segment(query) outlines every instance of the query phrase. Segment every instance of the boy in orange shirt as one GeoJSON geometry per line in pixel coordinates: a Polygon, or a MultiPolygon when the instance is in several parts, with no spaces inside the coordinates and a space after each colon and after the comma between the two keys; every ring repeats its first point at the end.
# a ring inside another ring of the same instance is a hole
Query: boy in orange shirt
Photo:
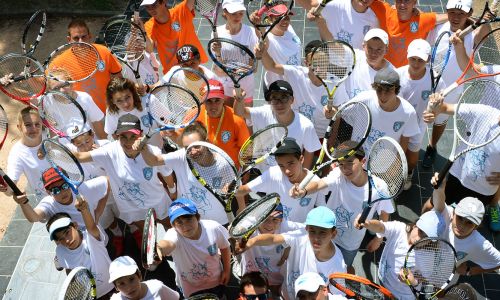
{"type": "Polygon", "coordinates": [[[186,44],[191,44],[200,50],[201,59],[201,63],[206,63],[208,58],[197,36],[193,21],[195,15],[194,10],[194,4],[195,0],[185,0],[169,10],[166,5],[166,0],[143,0],[141,4],[152,17],[145,24],[145,28],[148,38],[151,39],[158,52],[163,69],[163,73],[166,74],[172,66],[178,64],[175,53],[179,47],[186,44]]]}
{"type": "Polygon", "coordinates": [[[426,13],[422,13],[415,8],[417,0],[395,0],[395,9],[388,3],[377,0],[372,3],[370,7],[374,12],[379,20],[381,28],[389,34],[389,49],[386,57],[396,68],[409,64],[406,55],[400,55],[405,52],[411,42],[416,39],[425,39],[430,31],[438,24],[446,22],[447,18],[446,14],[426,13]]]}
{"type": "Polygon", "coordinates": [[[207,140],[225,151],[235,163],[237,168],[239,168],[238,157],[239,150],[250,134],[244,119],[234,114],[234,112],[232,108],[224,104],[225,97],[223,84],[216,80],[209,80],[209,94],[201,109],[198,119],[207,129],[208,135],[207,140]]]}

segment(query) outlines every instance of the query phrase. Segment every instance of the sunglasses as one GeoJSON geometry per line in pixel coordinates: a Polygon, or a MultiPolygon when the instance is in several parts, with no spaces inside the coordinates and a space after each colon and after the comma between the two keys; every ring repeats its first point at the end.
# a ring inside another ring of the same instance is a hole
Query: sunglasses
{"type": "Polygon", "coordinates": [[[54,187],[49,190],[52,195],[56,195],[60,194],[63,190],[65,190],[69,189],[69,184],[65,182],[61,185],[57,187],[54,187]]]}
{"type": "Polygon", "coordinates": [[[264,294],[252,295],[248,295],[246,294],[244,295],[247,300],[264,300],[271,299],[269,298],[267,293],[262,293],[264,294]]]}

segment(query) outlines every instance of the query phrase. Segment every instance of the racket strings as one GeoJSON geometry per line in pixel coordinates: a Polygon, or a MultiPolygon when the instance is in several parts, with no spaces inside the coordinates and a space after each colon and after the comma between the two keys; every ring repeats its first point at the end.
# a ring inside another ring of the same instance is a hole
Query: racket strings
{"type": "Polygon", "coordinates": [[[153,97],[150,106],[150,111],[154,119],[162,126],[172,126],[177,127],[189,124],[198,116],[199,110],[199,105],[195,98],[187,91],[181,88],[173,86],[164,86],[161,88],[153,90],[154,99],[153,97]]]}
{"type": "Polygon", "coordinates": [[[313,73],[325,82],[336,84],[338,83],[348,76],[352,71],[355,59],[354,53],[350,47],[340,42],[329,42],[324,44],[315,50],[312,59],[313,73]]]}
{"type": "Polygon", "coordinates": [[[455,129],[458,134],[459,139],[468,146],[478,146],[486,144],[499,135],[500,131],[498,124],[500,116],[500,103],[497,96],[500,95],[500,84],[489,80],[476,80],[466,88],[460,99],[460,103],[457,107],[455,115],[455,129]]]}
{"type": "Polygon", "coordinates": [[[231,231],[231,235],[235,237],[242,236],[262,221],[275,209],[275,205],[277,201],[277,197],[271,197],[264,201],[257,206],[253,207],[246,215],[237,222],[232,224],[231,231]]]}
{"type": "Polygon", "coordinates": [[[23,37],[23,49],[24,53],[30,52],[34,50],[35,46],[41,39],[45,28],[46,16],[43,11],[38,11],[26,29],[25,34],[23,37]]]}
{"type": "Polygon", "coordinates": [[[204,16],[210,17],[214,17],[216,14],[219,4],[219,0],[198,0],[195,2],[197,10],[204,16]]]}
{"type": "Polygon", "coordinates": [[[92,293],[93,285],[86,270],[83,270],[77,273],[76,273],[72,280],[69,284],[66,291],[64,299],[67,300],[79,300],[94,299],[92,293]]]}
{"type": "Polygon", "coordinates": [[[69,75],[70,79],[64,80],[70,82],[82,81],[93,75],[97,69],[104,62],[101,62],[98,52],[92,45],[75,41],[74,43],[67,44],[55,50],[51,55],[48,62],[47,76],[52,79],[60,81],[59,76],[61,72],[65,72],[69,75]]]}
{"type": "Polygon", "coordinates": [[[377,288],[372,286],[355,280],[349,279],[343,279],[345,282],[345,286],[349,289],[356,293],[359,296],[363,297],[364,299],[381,300],[385,299],[385,295],[377,288]]]}
{"type": "Polygon", "coordinates": [[[46,154],[47,160],[52,161],[58,167],[62,169],[66,176],[69,180],[75,183],[81,183],[84,179],[84,175],[82,171],[78,166],[77,162],[72,158],[68,152],[68,150],[52,142],[44,142],[44,147],[46,154]]]}
{"type": "MultiPolygon", "coordinates": [[[[383,140],[378,140],[372,147],[369,154],[367,170],[370,170],[371,175],[377,177],[387,184],[387,190],[389,194],[383,196],[388,197],[392,197],[398,194],[405,181],[405,170],[404,165],[406,162],[396,147],[391,142],[383,140]]],[[[384,189],[376,189],[380,192],[384,189]]]]}
{"type": "Polygon", "coordinates": [[[43,96],[41,104],[41,115],[49,124],[49,125],[58,130],[64,132],[70,129],[72,135],[76,134],[83,129],[85,122],[85,117],[80,109],[69,99],[67,95],[60,93],[49,93],[43,96]]]}
{"type": "Polygon", "coordinates": [[[0,106],[0,148],[2,146],[7,134],[8,130],[8,119],[7,114],[1,105],[0,106]]]}
{"type": "Polygon", "coordinates": [[[262,131],[253,138],[250,143],[240,149],[239,158],[241,165],[248,165],[255,161],[259,158],[264,156],[272,152],[275,147],[281,142],[284,136],[286,136],[286,127],[271,127],[266,130],[262,131]]]}
{"type": "Polygon", "coordinates": [[[44,75],[44,70],[39,62],[27,56],[15,55],[11,55],[0,60],[0,78],[12,81],[2,85],[2,89],[6,91],[12,98],[19,99],[30,99],[44,91],[46,86],[46,79],[44,75]]]}
{"type": "Polygon", "coordinates": [[[187,154],[193,166],[201,177],[214,192],[220,195],[226,194],[230,192],[231,185],[237,176],[236,169],[224,156],[224,155],[210,148],[202,146],[197,146],[189,149],[187,154]]]}
{"type": "Polygon", "coordinates": [[[146,40],[142,30],[138,27],[127,21],[121,21],[119,22],[114,22],[107,27],[104,36],[107,47],[118,57],[122,60],[129,61],[136,61],[142,58],[146,47],[146,40]]]}
{"type": "MultiPolygon", "coordinates": [[[[248,53],[244,50],[236,45],[226,42],[222,41],[217,43],[221,44],[220,45],[220,58],[217,60],[222,64],[223,68],[226,72],[231,74],[237,81],[241,78],[253,72],[254,68],[256,67],[256,63],[255,58],[248,53]]],[[[215,49],[214,51],[216,54],[217,52],[215,49]]]]}
{"type": "Polygon", "coordinates": [[[157,231],[155,219],[155,214],[152,213],[148,218],[146,221],[148,223],[144,225],[148,228],[147,234],[146,255],[146,259],[148,264],[150,265],[154,262],[155,250],[156,252],[155,246],[157,231]]]}
{"type": "Polygon", "coordinates": [[[445,67],[450,53],[450,44],[449,40],[450,34],[447,32],[441,36],[441,37],[434,47],[433,51],[433,57],[431,65],[432,71],[437,75],[441,74],[445,67]]]}
{"type": "Polygon", "coordinates": [[[430,293],[439,291],[441,289],[448,283],[452,274],[454,273],[456,260],[455,257],[455,253],[449,244],[439,240],[432,240],[430,239],[417,244],[408,255],[409,257],[406,263],[406,267],[418,281],[421,288],[430,293]]]}
{"type": "Polygon", "coordinates": [[[474,62],[482,67],[485,66],[493,66],[500,65],[500,54],[499,56],[500,48],[499,50],[500,42],[500,28],[498,28],[489,33],[480,43],[477,48],[474,52],[474,62]]]}

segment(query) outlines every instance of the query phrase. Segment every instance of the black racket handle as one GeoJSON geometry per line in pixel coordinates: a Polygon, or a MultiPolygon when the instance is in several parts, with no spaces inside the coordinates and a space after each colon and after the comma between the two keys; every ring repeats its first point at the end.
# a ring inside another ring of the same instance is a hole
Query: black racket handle
{"type": "Polygon", "coordinates": [[[453,164],[453,161],[449,160],[448,160],[443,168],[440,172],[438,176],[438,179],[436,183],[433,187],[434,189],[438,189],[441,185],[445,178],[451,168],[453,164]]]}
{"type": "MultiPolygon", "coordinates": [[[[358,224],[363,224],[366,220],[372,208],[371,204],[368,205],[368,206],[364,208],[360,217],[358,221],[358,224]]],[[[363,228],[361,227],[358,229],[360,230],[363,228]]]]}
{"type": "Polygon", "coordinates": [[[2,171],[0,171],[2,173],[0,174],[3,180],[11,189],[16,196],[20,196],[23,195],[22,191],[21,191],[8,175],[7,175],[2,171]]]}

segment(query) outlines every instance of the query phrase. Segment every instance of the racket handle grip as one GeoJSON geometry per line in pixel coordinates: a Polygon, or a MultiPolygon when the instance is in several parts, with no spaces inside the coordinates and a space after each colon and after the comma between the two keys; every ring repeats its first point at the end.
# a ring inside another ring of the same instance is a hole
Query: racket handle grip
{"type": "Polygon", "coordinates": [[[437,179],[436,185],[433,186],[434,189],[438,189],[441,185],[445,178],[451,168],[453,164],[453,161],[449,160],[448,160],[443,168],[440,172],[438,176],[438,181],[437,179]]]}
{"type": "Polygon", "coordinates": [[[471,25],[466,28],[459,34],[459,38],[461,38],[461,39],[467,35],[475,29],[478,27],[474,24],[471,25]]]}
{"type": "Polygon", "coordinates": [[[239,84],[235,84],[234,86],[236,94],[236,99],[237,97],[236,101],[239,101],[237,100],[242,98],[242,90],[239,84]]]}
{"type": "Polygon", "coordinates": [[[141,151],[147,143],[149,141],[150,137],[151,136],[146,135],[142,137],[139,145],[139,151],[141,151]]]}
{"type": "MultiPolygon", "coordinates": [[[[365,222],[371,210],[371,205],[369,204],[368,206],[364,208],[360,217],[358,220],[358,224],[361,224],[365,222]]],[[[362,228],[360,227],[359,229],[361,230],[362,228]]]]}
{"type": "Polygon", "coordinates": [[[20,196],[23,194],[22,192],[12,180],[11,178],[2,171],[0,171],[2,173],[0,174],[3,180],[10,188],[16,196],[20,196]]]}
{"type": "Polygon", "coordinates": [[[308,172],[308,173],[305,178],[301,181],[299,185],[299,189],[304,189],[310,181],[311,181],[315,174],[312,172],[308,172]]]}
{"type": "Polygon", "coordinates": [[[324,8],[326,4],[325,1],[322,1],[319,6],[316,7],[312,13],[315,17],[316,17],[320,16],[322,11],[324,8]]]}
{"type": "Polygon", "coordinates": [[[226,210],[226,214],[228,219],[228,223],[232,223],[233,222],[235,218],[231,210],[231,212],[227,212],[226,210]]]}
{"type": "Polygon", "coordinates": [[[327,109],[330,110],[333,108],[333,99],[329,99],[327,102],[327,109]]]}
{"type": "Polygon", "coordinates": [[[443,90],[442,91],[443,97],[445,97],[454,89],[459,85],[455,82],[454,83],[447,87],[443,90]]]}
{"type": "Polygon", "coordinates": [[[213,38],[216,39],[218,38],[218,34],[216,29],[214,29],[213,32],[213,38]]]}

